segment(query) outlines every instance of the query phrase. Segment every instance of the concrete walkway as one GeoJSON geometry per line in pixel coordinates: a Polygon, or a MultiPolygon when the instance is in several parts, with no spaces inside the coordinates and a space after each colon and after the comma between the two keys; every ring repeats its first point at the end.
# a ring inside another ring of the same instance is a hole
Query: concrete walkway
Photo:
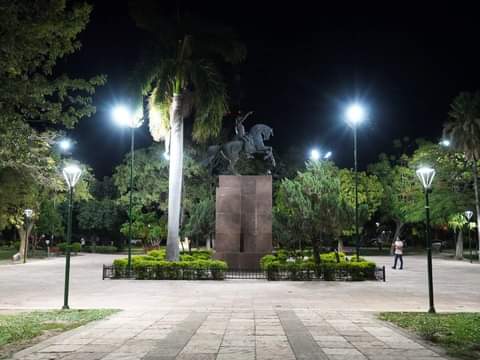
{"type": "MultiPolygon", "coordinates": [[[[85,255],[72,258],[70,304],[71,308],[116,308],[125,310],[104,321],[96,322],[45,341],[15,355],[15,359],[80,359],[84,360],[139,359],[151,360],[184,359],[255,359],[259,360],[274,359],[387,359],[428,360],[446,358],[439,351],[391,326],[376,320],[375,311],[426,311],[428,300],[426,281],[426,259],[420,255],[405,258],[405,271],[387,269],[387,282],[270,282],[262,280],[194,281],[163,281],[101,280],[101,264],[111,264],[114,255],[85,255]]],[[[0,310],[61,308],[63,298],[64,258],[58,258],[17,265],[0,265],[0,310]]],[[[480,311],[480,265],[441,259],[434,259],[435,298],[437,311],[480,311]]],[[[378,257],[374,259],[378,265],[390,265],[391,257],[378,257]]]]}
{"type": "Polygon", "coordinates": [[[33,360],[42,359],[83,360],[216,360],[288,360],[301,359],[358,360],[362,359],[381,360],[435,360],[446,359],[441,352],[379,321],[369,313],[323,312],[308,310],[280,310],[261,308],[246,310],[233,310],[201,308],[193,310],[125,311],[106,320],[83,327],[48,340],[16,354],[13,359],[33,360]]]}
{"type": "MultiPolygon", "coordinates": [[[[387,265],[387,282],[272,282],[256,280],[198,281],[168,281],[102,280],[102,264],[111,264],[115,256],[109,255],[83,255],[72,258],[70,289],[70,304],[72,308],[154,309],[175,307],[188,309],[203,308],[249,309],[259,306],[286,309],[310,308],[321,311],[426,311],[428,302],[428,295],[425,257],[417,256],[406,257],[404,271],[390,269],[391,257],[374,257],[378,265],[387,265]]],[[[57,258],[16,265],[0,266],[0,309],[20,309],[59,308],[63,305],[64,274],[65,258],[57,258]]],[[[436,307],[438,311],[480,311],[480,265],[450,260],[434,259],[434,282],[436,307]]]]}

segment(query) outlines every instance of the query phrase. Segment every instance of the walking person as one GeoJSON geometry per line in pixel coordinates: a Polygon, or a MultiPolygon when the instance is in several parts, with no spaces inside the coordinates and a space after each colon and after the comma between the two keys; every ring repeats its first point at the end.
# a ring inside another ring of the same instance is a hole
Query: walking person
{"type": "Polygon", "coordinates": [[[400,268],[398,269],[402,270],[403,268],[403,252],[404,244],[402,240],[398,237],[397,238],[392,244],[392,252],[394,256],[394,265],[391,269],[396,269],[398,259],[400,262],[400,268]]]}

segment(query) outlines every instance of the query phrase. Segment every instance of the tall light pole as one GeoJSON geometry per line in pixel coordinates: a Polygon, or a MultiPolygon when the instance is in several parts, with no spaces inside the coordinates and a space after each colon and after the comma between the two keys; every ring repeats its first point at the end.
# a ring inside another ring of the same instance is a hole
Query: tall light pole
{"type": "Polygon", "coordinates": [[[357,127],[364,121],[366,116],[364,108],[360,104],[355,103],[347,107],[345,114],[346,121],[353,130],[354,150],[354,162],[355,184],[355,223],[356,245],[356,255],[357,261],[359,260],[360,252],[359,220],[358,197],[358,166],[357,143],[357,127]]]}
{"type": "Polygon", "coordinates": [[[464,215],[467,220],[467,231],[469,247],[469,251],[470,255],[469,254],[470,259],[470,263],[472,263],[473,259],[473,256],[471,243],[470,224],[470,220],[473,215],[473,211],[469,210],[468,210],[464,212],[464,215]]]}
{"type": "Polygon", "coordinates": [[[143,121],[143,115],[142,108],[133,113],[124,105],[119,105],[114,108],[112,114],[116,123],[121,126],[130,128],[131,142],[131,147],[130,152],[131,156],[130,167],[130,182],[129,205],[129,219],[128,242],[128,253],[127,272],[127,276],[130,276],[131,270],[131,253],[132,233],[133,213],[132,215],[133,203],[133,180],[134,158],[134,130],[142,125],[143,121]]]}
{"type": "Polygon", "coordinates": [[[427,258],[428,283],[429,293],[429,313],[435,313],[434,302],[433,286],[432,261],[431,238],[430,233],[430,218],[429,197],[429,193],[431,190],[431,186],[433,179],[435,175],[435,169],[428,167],[421,167],[415,172],[420,181],[424,189],[425,197],[426,225],[426,230],[425,234],[426,236],[427,258]]]}
{"type": "Polygon", "coordinates": [[[64,302],[63,309],[69,309],[68,303],[69,289],[70,258],[70,250],[72,231],[72,217],[73,195],[73,190],[75,186],[80,178],[82,171],[78,165],[72,164],[66,166],[63,170],[63,175],[67,184],[69,191],[68,211],[67,226],[66,253],[65,281],[64,294],[64,302]]]}
{"type": "Polygon", "coordinates": [[[24,223],[25,237],[24,246],[23,263],[26,263],[27,256],[28,250],[29,234],[30,222],[32,218],[33,214],[33,210],[31,209],[25,209],[24,212],[24,223]]]}

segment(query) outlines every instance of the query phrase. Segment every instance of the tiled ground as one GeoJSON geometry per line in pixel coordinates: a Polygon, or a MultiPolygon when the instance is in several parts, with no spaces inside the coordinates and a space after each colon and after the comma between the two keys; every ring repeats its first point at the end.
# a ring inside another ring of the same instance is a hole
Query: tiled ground
{"type": "Polygon", "coordinates": [[[439,354],[438,349],[433,350],[416,339],[377,320],[372,313],[323,312],[306,309],[280,310],[272,308],[237,309],[163,309],[155,311],[124,311],[100,322],[94,323],[50,339],[14,355],[15,359],[115,360],[215,360],[325,359],[332,360],[358,360],[362,359],[387,360],[435,360],[446,359],[439,354]]]}

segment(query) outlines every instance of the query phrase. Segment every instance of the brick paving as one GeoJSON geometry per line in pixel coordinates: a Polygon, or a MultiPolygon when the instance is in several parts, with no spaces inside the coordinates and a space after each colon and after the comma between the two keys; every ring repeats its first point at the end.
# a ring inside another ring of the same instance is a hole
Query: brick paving
{"type": "MultiPolygon", "coordinates": [[[[334,360],[359,359],[382,360],[430,360],[446,358],[441,351],[402,331],[376,319],[375,313],[381,311],[423,311],[427,310],[426,261],[425,256],[406,256],[404,270],[396,271],[389,268],[392,259],[388,257],[374,257],[378,265],[387,265],[387,282],[271,282],[259,280],[195,281],[165,281],[101,280],[101,264],[110,264],[115,257],[110,255],[83,255],[72,258],[70,304],[72,308],[115,308],[124,310],[103,321],[93,323],[49,339],[14,355],[14,359],[143,360],[211,360],[323,359],[334,360]]],[[[64,258],[59,258],[14,265],[0,265],[0,312],[20,311],[30,309],[59,309],[63,301],[64,258]]],[[[433,264],[436,307],[437,311],[480,311],[479,265],[435,258],[433,264]]]]}
{"type": "Polygon", "coordinates": [[[440,350],[432,347],[415,338],[376,319],[374,313],[360,312],[324,312],[310,309],[278,310],[272,308],[230,309],[207,308],[185,310],[161,309],[154,311],[124,311],[102,321],[93,323],[50,339],[14,355],[15,360],[51,359],[80,360],[271,360],[319,359],[324,360],[384,360],[437,360],[446,359],[440,350]]]}

